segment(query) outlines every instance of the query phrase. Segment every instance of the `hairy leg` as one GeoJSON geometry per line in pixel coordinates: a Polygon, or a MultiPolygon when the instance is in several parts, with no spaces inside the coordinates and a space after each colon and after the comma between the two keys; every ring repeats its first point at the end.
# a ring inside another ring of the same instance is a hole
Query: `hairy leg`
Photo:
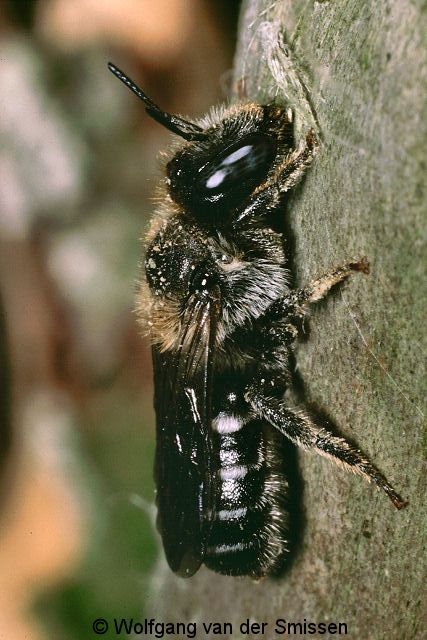
{"type": "Polygon", "coordinates": [[[249,219],[254,217],[280,205],[282,194],[290,190],[300,181],[314,157],[319,143],[312,129],[307,132],[305,141],[301,143],[297,149],[288,154],[281,164],[277,168],[271,179],[262,184],[259,188],[255,190],[247,206],[240,212],[233,221],[233,226],[240,226],[243,220],[249,219]]]}
{"type": "Polygon", "coordinates": [[[268,316],[272,319],[276,318],[290,319],[303,316],[308,305],[318,301],[325,297],[333,286],[343,281],[356,271],[362,272],[366,274],[369,273],[369,264],[365,256],[360,259],[351,261],[339,266],[324,274],[304,287],[299,289],[294,290],[271,305],[267,312],[268,316]]]}
{"type": "Polygon", "coordinates": [[[369,264],[365,256],[357,261],[351,261],[342,265],[323,275],[296,292],[296,298],[299,304],[302,305],[315,302],[324,298],[333,286],[341,282],[350,276],[352,272],[357,271],[369,274],[369,264]]]}
{"type": "Polygon", "coordinates": [[[309,418],[301,414],[296,413],[285,406],[284,402],[277,398],[268,397],[258,390],[259,381],[248,387],[245,398],[258,415],[264,418],[280,431],[284,435],[296,444],[304,449],[313,451],[332,460],[337,464],[348,470],[361,475],[369,481],[373,481],[378,487],[384,491],[397,509],[404,508],[408,504],[400,497],[386,479],[360,451],[348,443],[344,438],[336,436],[314,424],[309,418]]]}
{"type": "Polygon", "coordinates": [[[278,168],[273,178],[274,181],[277,182],[280,194],[286,192],[293,188],[301,179],[314,158],[319,142],[312,129],[307,132],[305,141],[294,151],[290,154],[278,168]]]}

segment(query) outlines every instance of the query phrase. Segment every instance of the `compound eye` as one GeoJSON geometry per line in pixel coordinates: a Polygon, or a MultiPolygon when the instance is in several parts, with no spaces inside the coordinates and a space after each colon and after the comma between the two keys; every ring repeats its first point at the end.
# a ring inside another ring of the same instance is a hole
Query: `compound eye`
{"type": "Polygon", "coordinates": [[[209,197],[226,192],[236,185],[249,182],[253,185],[259,184],[265,176],[276,154],[276,140],[265,134],[252,134],[229,147],[201,169],[196,180],[196,185],[200,191],[209,197]]]}

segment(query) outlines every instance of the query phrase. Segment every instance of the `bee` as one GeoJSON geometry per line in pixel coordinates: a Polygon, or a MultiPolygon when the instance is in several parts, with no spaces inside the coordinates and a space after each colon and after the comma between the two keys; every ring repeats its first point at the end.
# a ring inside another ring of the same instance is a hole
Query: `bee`
{"type": "Polygon", "coordinates": [[[406,505],[386,479],[357,448],[286,405],[283,395],[291,382],[289,359],[300,323],[308,308],[354,272],[368,272],[366,258],[347,261],[299,289],[290,289],[285,240],[281,219],[287,194],[302,178],[320,145],[313,130],[308,130],[302,143],[295,146],[292,108],[251,103],[215,109],[197,123],[164,112],[122,71],[110,63],[108,68],[142,100],[149,115],[186,142],[176,145],[166,164],[166,175],[160,186],[162,200],[153,217],[146,241],[145,274],[137,302],[140,315],[148,318],[152,343],[157,439],[155,466],[157,521],[169,567],[182,577],[192,576],[202,564],[221,574],[258,578],[278,572],[288,551],[289,527],[288,505],[289,481],[280,445],[283,438],[328,458],[375,483],[399,509],[406,505]]]}

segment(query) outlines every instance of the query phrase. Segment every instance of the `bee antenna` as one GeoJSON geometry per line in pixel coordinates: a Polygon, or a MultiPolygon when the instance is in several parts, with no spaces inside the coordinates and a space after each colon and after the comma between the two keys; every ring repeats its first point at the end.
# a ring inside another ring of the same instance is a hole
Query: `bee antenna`
{"type": "Polygon", "coordinates": [[[206,134],[201,127],[178,116],[170,114],[161,110],[134,82],[115,65],[110,62],[108,64],[109,70],[131,90],[136,95],[144,102],[146,111],[151,117],[171,131],[189,141],[202,140],[206,138],[206,134]]]}

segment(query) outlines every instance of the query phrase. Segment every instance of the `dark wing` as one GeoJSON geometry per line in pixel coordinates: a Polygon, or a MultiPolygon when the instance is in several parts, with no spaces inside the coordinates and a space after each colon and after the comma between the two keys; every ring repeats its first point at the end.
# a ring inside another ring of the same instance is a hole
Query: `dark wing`
{"type": "Polygon", "coordinates": [[[171,569],[182,576],[191,576],[196,572],[203,560],[205,545],[214,507],[213,492],[211,417],[212,376],[217,324],[219,312],[219,288],[215,287],[209,294],[190,296],[183,318],[178,351],[163,353],[153,346],[153,357],[157,435],[155,474],[157,490],[158,519],[157,525],[162,537],[166,556],[171,569]]]}

